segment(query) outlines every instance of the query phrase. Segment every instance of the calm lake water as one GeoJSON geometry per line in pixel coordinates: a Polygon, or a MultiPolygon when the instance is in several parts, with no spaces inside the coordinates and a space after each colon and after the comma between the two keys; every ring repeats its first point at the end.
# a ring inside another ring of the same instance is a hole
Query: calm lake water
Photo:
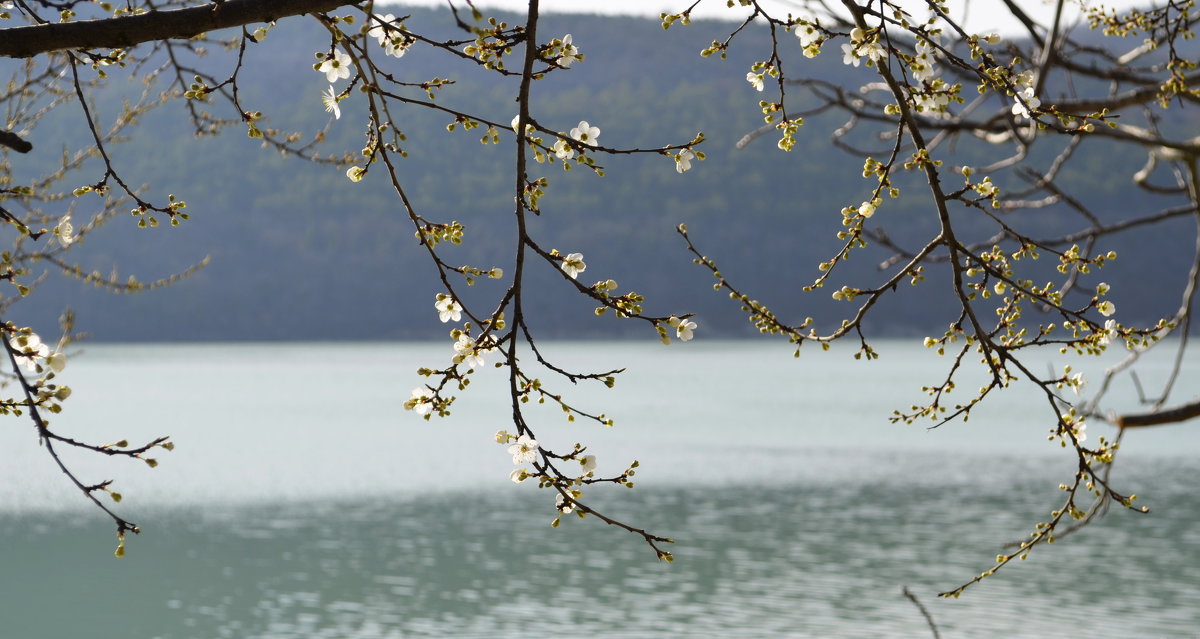
{"type": "MultiPolygon", "coordinates": [[[[333,638],[597,636],[602,637],[930,637],[925,620],[900,591],[907,585],[933,614],[943,637],[1195,637],[1200,622],[1200,503],[1196,488],[1200,426],[1182,425],[1129,434],[1113,478],[1154,510],[1148,516],[1119,511],[949,601],[934,597],[988,567],[1002,543],[1021,539],[1058,504],[1057,483],[1070,478],[1072,459],[1044,437],[1049,426],[1043,407],[1022,390],[969,421],[935,430],[887,423],[887,415],[920,399],[919,385],[935,383],[944,363],[913,343],[879,342],[882,360],[866,364],[841,353],[807,352],[797,361],[784,345],[765,342],[546,344],[549,355],[584,369],[630,368],[613,390],[554,384],[578,404],[616,417],[614,429],[564,421],[557,410],[534,411],[539,439],[567,448],[575,440],[588,444],[605,472],[641,460],[636,489],[591,489],[591,502],[621,519],[677,539],[674,564],[659,563],[642,541],[593,520],[570,519],[552,530],[553,497],[531,485],[508,482],[512,459],[490,438],[509,415],[500,371],[484,370],[447,419],[425,422],[402,410],[420,366],[442,366],[452,353],[448,344],[328,344],[87,347],[62,376],[75,391],[54,426],[83,438],[112,441],[171,434],[179,447],[156,468],[110,459],[72,458],[87,482],[112,477],[125,497],[119,511],[144,527],[117,561],[112,526],[80,498],[55,471],[25,422],[9,418],[0,430],[0,638],[333,638]]],[[[1139,372],[1146,386],[1167,374],[1167,358],[1150,360],[1139,372]]],[[[1185,391],[1200,382],[1200,360],[1191,360],[1180,384],[1185,391]]],[[[1134,391],[1121,387],[1112,407],[1130,408],[1134,391]]],[[[1062,359],[1096,379],[1100,364],[1062,359]]]]}

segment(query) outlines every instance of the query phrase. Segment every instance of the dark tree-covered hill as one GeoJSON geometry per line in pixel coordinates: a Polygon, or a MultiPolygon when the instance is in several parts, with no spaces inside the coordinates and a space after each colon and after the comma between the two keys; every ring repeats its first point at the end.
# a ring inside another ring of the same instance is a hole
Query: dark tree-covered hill
{"type": "MultiPolygon", "coordinates": [[[[700,58],[698,51],[733,28],[727,23],[701,21],[665,32],[655,19],[558,15],[541,20],[545,37],[570,34],[588,59],[535,85],[538,122],[565,132],[582,119],[602,128],[601,141],[614,146],[660,147],[705,132],[707,160],[680,175],[669,158],[654,156],[606,160],[607,177],[543,164],[550,186],[534,231],[563,252],[583,252],[587,259],[586,281],[611,278],[645,295],[648,310],[695,313],[703,336],[741,336],[755,332],[728,299],[712,291],[709,274],[692,263],[673,227],[682,222],[727,275],[793,322],[812,315],[821,326],[836,325],[848,309],[829,298],[843,283],[867,288],[882,280],[876,265],[890,254],[879,247],[855,254],[830,287],[806,294],[800,290],[818,275],[816,265],[837,250],[842,207],[864,201],[872,184],[861,177],[862,159],[831,148],[830,133],[843,122],[831,113],[809,116],[792,153],[779,152],[770,133],[741,150],[734,144],[762,123],[757,94],[744,79],[749,66],[768,51],[764,33],[748,32],[724,60],[700,58]]],[[[118,297],[52,274],[41,294],[13,311],[13,321],[48,326],[67,305],[77,310],[81,327],[103,340],[327,340],[443,337],[433,306],[437,280],[381,172],[354,185],[341,169],[280,157],[234,127],[221,137],[194,138],[182,105],[177,102],[144,117],[131,140],[112,149],[119,170],[154,193],[172,192],[187,200],[192,219],[179,227],[138,230],[127,216],[91,236],[72,257],[86,268],[152,280],[211,255],[210,266],[170,289],[118,297]]],[[[479,144],[480,130],[447,132],[448,116],[415,107],[395,115],[408,137],[408,157],[399,169],[409,195],[423,216],[467,225],[465,245],[445,249],[448,262],[504,267],[513,251],[511,149],[479,144]]],[[[317,25],[288,20],[247,53],[242,103],[266,113],[266,125],[311,134],[330,122],[319,97],[329,83],[311,68],[322,37],[317,25]]],[[[1176,241],[1168,226],[1112,239],[1121,258],[1104,270],[1124,322],[1147,321],[1173,311],[1178,301],[1161,297],[1154,283],[1185,278],[1192,250],[1185,232],[1176,241]]],[[[416,81],[448,76],[456,80],[437,101],[506,124],[515,113],[516,87],[416,47],[393,65],[400,76],[416,81]]],[[[1115,156],[1085,143],[1071,180],[1088,185],[1089,206],[1110,220],[1162,204],[1133,189],[1128,179],[1144,158],[1115,156]]],[[[566,295],[557,272],[536,278],[543,301],[536,327],[547,337],[649,335],[646,327],[594,316],[579,296],[566,295]]],[[[870,328],[879,336],[941,333],[952,300],[935,290],[948,284],[931,280],[893,301],[870,328]]],[[[916,248],[936,232],[936,222],[916,180],[900,177],[905,198],[886,202],[874,219],[898,245],[916,248]]],[[[78,148],[88,140],[75,112],[56,114],[30,135],[36,151],[13,160],[19,174],[33,176],[52,167],[64,148],[78,148]]],[[[332,122],[322,150],[327,154],[360,149],[364,141],[361,95],[344,100],[342,118],[332,122]]],[[[863,70],[844,66],[832,50],[812,61],[801,58],[797,42],[790,65],[806,65],[807,75],[858,86],[863,70]]],[[[109,119],[141,85],[113,70],[112,85],[97,97],[96,111],[109,119]]],[[[422,29],[455,34],[449,11],[392,8],[422,29]]],[[[1020,212],[1034,217],[1047,238],[1075,227],[1060,208],[1020,212]]],[[[232,68],[233,53],[214,48],[202,64],[216,74],[232,68]]],[[[81,199],[74,215],[83,220],[97,200],[81,199]]],[[[963,163],[971,163],[971,147],[958,149],[963,163]]],[[[868,139],[861,141],[885,151],[887,145],[868,139]]],[[[503,286],[486,279],[478,287],[503,286]]]]}

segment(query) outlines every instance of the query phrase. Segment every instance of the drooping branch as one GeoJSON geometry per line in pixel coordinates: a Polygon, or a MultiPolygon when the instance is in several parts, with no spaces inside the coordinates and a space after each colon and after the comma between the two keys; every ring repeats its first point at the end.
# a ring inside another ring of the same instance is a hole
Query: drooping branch
{"type": "Polygon", "coordinates": [[[905,585],[902,589],[902,594],[912,602],[915,607],[920,611],[924,618],[933,635],[934,639],[940,639],[940,634],[932,616],[926,608],[905,585]]]}
{"type": "Polygon", "coordinates": [[[57,50],[86,48],[126,48],[145,42],[176,38],[190,38],[209,31],[274,20],[302,14],[324,12],[356,3],[344,0],[226,0],[218,3],[167,11],[156,11],[130,16],[74,22],[31,25],[0,30],[0,57],[25,58],[57,50]]]}

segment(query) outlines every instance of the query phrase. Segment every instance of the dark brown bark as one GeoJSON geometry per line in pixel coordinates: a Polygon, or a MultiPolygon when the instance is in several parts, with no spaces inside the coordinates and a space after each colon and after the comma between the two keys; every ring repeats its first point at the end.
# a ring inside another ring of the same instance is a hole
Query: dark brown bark
{"type": "Polygon", "coordinates": [[[345,0],[226,0],[222,2],[166,11],[154,11],[138,15],[95,20],[14,27],[0,30],[0,57],[25,58],[57,50],[73,49],[127,48],[145,42],[174,38],[189,38],[209,31],[269,21],[301,14],[324,12],[355,3],[345,0]]]}
{"type": "Polygon", "coordinates": [[[1170,409],[1146,413],[1124,415],[1117,418],[1117,426],[1122,427],[1139,427],[1181,422],[1195,417],[1200,416],[1200,401],[1196,401],[1170,409]]]}
{"type": "Polygon", "coordinates": [[[13,149],[21,153],[26,153],[32,149],[32,144],[22,138],[16,134],[9,131],[0,130],[0,144],[13,149]]]}

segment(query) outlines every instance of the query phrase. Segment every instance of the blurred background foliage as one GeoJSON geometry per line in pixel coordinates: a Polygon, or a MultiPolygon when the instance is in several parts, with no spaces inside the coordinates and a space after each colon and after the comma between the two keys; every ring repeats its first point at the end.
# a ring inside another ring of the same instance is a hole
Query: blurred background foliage
{"type": "MultiPolygon", "coordinates": [[[[570,34],[587,59],[534,85],[535,117],[543,126],[566,132],[583,119],[601,128],[600,143],[617,148],[655,148],[685,142],[703,130],[708,159],[680,175],[669,156],[597,157],[608,177],[548,164],[533,166],[551,182],[532,230],[545,246],[584,254],[589,266],[580,281],[613,280],[644,295],[651,314],[696,313],[700,336],[748,336],[756,331],[722,293],[713,293],[708,272],[692,264],[673,228],[680,222],[730,279],[794,324],[811,315],[823,331],[856,308],[829,298],[842,284],[869,289],[886,279],[877,265],[891,254],[879,246],[856,252],[823,290],[801,292],[840,244],[841,208],[868,199],[872,182],[861,177],[862,158],[832,148],[829,135],[845,121],[832,111],[808,117],[791,154],[777,150],[771,132],[739,150],[736,142],[763,123],[757,102],[772,94],[755,92],[744,79],[749,66],[770,53],[766,30],[749,28],[736,40],[726,61],[701,58],[697,52],[732,29],[734,24],[702,20],[664,32],[656,19],[550,14],[541,20],[541,40],[570,34]]],[[[127,215],[90,236],[70,256],[88,270],[158,278],[212,255],[211,265],[176,286],[146,294],[120,297],[62,277],[48,277],[41,290],[11,313],[20,325],[48,326],[68,305],[78,312],[81,328],[106,341],[417,339],[446,336],[433,308],[438,280],[382,170],[354,185],[341,169],[282,157],[233,127],[223,136],[196,138],[181,103],[175,102],[146,115],[127,142],[110,148],[121,174],[156,195],[174,193],[187,201],[191,219],[180,227],[139,230],[127,215]]],[[[431,220],[463,222],[467,229],[464,245],[439,247],[450,264],[509,268],[516,235],[512,219],[513,157],[510,145],[481,146],[482,130],[446,132],[449,116],[416,106],[392,110],[408,141],[399,174],[417,211],[431,220]]],[[[330,123],[319,97],[329,84],[311,66],[329,39],[313,21],[288,19],[248,51],[240,92],[245,108],[265,113],[265,126],[312,135],[330,123]]],[[[1123,323],[1149,322],[1173,311],[1192,258],[1191,231],[1179,220],[1109,238],[1103,246],[1121,257],[1102,272],[1123,323]]],[[[1177,202],[1136,190],[1128,177],[1144,163],[1144,156],[1085,140],[1063,180],[1103,220],[1119,220],[1177,202]]],[[[416,82],[442,77],[456,80],[439,94],[438,103],[507,125],[515,113],[516,84],[414,45],[403,59],[387,61],[399,77],[416,82]]],[[[593,315],[587,300],[571,293],[554,268],[538,263],[527,290],[538,312],[534,325],[541,337],[655,337],[645,326],[593,315]]],[[[889,297],[866,326],[876,337],[941,333],[958,312],[946,282],[934,276],[914,290],[889,297]]],[[[899,176],[902,199],[885,201],[871,221],[899,245],[915,250],[938,232],[937,219],[917,175],[899,176]]],[[[77,149],[89,140],[75,104],[54,111],[28,136],[36,150],[14,160],[16,174],[30,178],[52,168],[64,149],[77,149]]],[[[833,48],[809,61],[791,39],[782,42],[788,76],[821,78],[857,88],[871,71],[845,66],[833,48]]],[[[358,152],[365,140],[363,95],[353,91],[320,148],[326,153],[358,152]]],[[[1060,206],[1012,213],[1010,221],[1038,239],[1053,237],[1084,227],[1083,219],[1060,206]]],[[[437,39],[462,38],[447,10],[390,7],[412,30],[437,39]]],[[[142,89],[138,80],[114,69],[109,87],[92,96],[101,119],[112,118],[142,89]]],[[[983,162],[985,148],[964,139],[940,149],[947,164],[983,162]]],[[[214,45],[198,63],[222,78],[233,68],[234,53],[214,45]]],[[[992,224],[961,210],[959,232],[980,239],[993,234],[992,224]]],[[[1176,109],[1162,112],[1166,129],[1195,130],[1195,115],[1176,109]]],[[[1044,167],[1065,141],[1046,141],[1026,162],[1044,167]]],[[[854,140],[882,157],[890,145],[858,130],[854,140]]],[[[74,205],[78,226],[101,202],[87,195],[74,205]]],[[[811,104],[800,87],[788,87],[792,109],[811,104]]],[[[1008,173],[993,180],[1006,192],[1025,186],[1008,173]]],[[[495,296],[503,282],[483,279],[475,287],[495,296]]],[[[98,171],[83,171],[69,186],[94,182],[98,171]]],[[[1050,277],[1054,262],[1037,265],[1050,277]]]]}

